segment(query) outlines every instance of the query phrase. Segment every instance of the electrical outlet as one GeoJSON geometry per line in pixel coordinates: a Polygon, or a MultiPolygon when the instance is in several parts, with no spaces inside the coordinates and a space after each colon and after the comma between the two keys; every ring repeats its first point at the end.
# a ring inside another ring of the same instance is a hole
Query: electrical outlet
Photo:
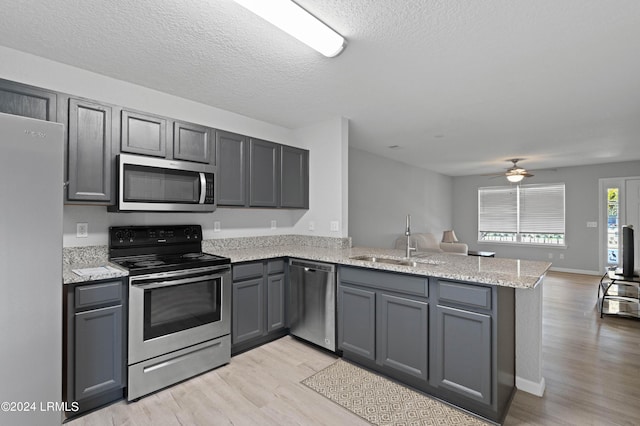
{"type": "Polygon", "coordinates": [[[308,230],[310,231],[314,231],[315,229],[315,222],[313,221],[309,221],[308,230]]]}
{"type": "Polygon", "coordinates": [[[88,223],[77,223],[77,238],[87,238],[88,236],[88,223]]]}
{"type": "Polygon", "coordinates": [[[273,230],[277,228],[277,221],[275,220],[271,220],[271,229],[273,230]]]}
{"type": "Polygon", "coordinates": [[[548,253],[548,259],[553,259],[553,253],[548,253]]]}
{"type": "Polygon", "coordinates": [[[214,221],[214,232],[220,232],[221,228],[221,224],[220,221],[214,221]]]}
{"type": "Polygon", "coordinates": [[[590,221],[586,223],[587,228],[597,228],[598,224],[598,222],[594,221],[590,221]]]}
{"type": "Polygon", "coordinates": [[[560,253],[559,255],[559,259],[562,260],[564,260],[564,253],[560,253]]]}
{"type": "Polygon", "coordinates": [[[331,221],[330,224],[330,231],[334,232],[338,232],[339,230],[339,221],[331,221]]]}

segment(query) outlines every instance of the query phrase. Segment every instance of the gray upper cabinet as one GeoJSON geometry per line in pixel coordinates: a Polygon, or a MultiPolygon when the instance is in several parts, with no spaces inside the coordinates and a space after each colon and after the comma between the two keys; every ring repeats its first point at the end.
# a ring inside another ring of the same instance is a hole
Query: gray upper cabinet
{"type": "Polygon", "coordinates": [[[167,157],[167,119],[162,117],[135,112],[126,110],[122,110],[122,119],[121,151],[136,154],[163,157],[167,157]]]}
{"type": "Polygon", "coordinates": [[[214,156],[215,154],[212,148],[213,143],[211,139],[212,133],[210,128],[194,124],[175,121],[174,124],[174,129],[173,158],[180,160],[190,161],[204,163],[211,163],[215,164],[214,156]]]}
{"type": "Polygon", "coordinates": [[[113,135],[117,133],[117,119],[113,120],[113,107],[111,106],[74,98],[70,98],[68,106],[68,152],[67,165],[68,177],[67,200],[71,202],[98,202],[107,205],[113,201],[112,187],[114,183],[113,162],[113,135]]]}
{"type": "Polygon", "coordinates": [[[249,143],[249,206],[254,207],[277,207],[280,193],[279,182],[280,178],[278,172],[280,168],[280,145],[271,142],[255,139],[251,139],[249,143]]]}
{"type": "Polygon", "coordinates": [[[216,152],[217,164],[218,206],[248,206],[247,192],[248,191],[246,162],[248,139],[244,136],[222,131],[216,131],[216,152]]]}
{"type": "Polygon", "coordinates": [[[0,112],[3,113],[28,117],[42,120],[53,121],[57,119],[56,114],[57,104],[57,93],[6,80],[0,79],[0,112]]]}
{"type": "Polygon", "coordinates": [[[309,151],[288,146],[281,146],[281,153],[280,193],[280,206],[288,208],[297,208],[306,209],[309,205],[309,151]]]}

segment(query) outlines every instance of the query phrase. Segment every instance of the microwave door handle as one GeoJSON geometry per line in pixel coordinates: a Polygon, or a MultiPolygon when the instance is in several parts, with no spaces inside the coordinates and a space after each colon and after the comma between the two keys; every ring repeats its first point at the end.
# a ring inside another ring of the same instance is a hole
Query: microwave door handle
{"type": "Polygon", "coordinates": [[[152,279],[145,280],[141,280],[141,282],[150,282],[147,284],[138,284],[134,282],[130,284],[138,288],[147,289],[153,289],[157,288],[166,287],[203,281],[210,279],[215,279],[221,276],[213,273],[212,275],[207,275],[188,278],[173,280],[159,281],[152,279]]]}
{"type": "Polygon", "coordinates": [[[206,191],[206,180],[205,173],[201,172],[199,173],[200,179],[200,186],[201,190],[200,195],[199,204],[203,204],[205,203],[206,191]]]}

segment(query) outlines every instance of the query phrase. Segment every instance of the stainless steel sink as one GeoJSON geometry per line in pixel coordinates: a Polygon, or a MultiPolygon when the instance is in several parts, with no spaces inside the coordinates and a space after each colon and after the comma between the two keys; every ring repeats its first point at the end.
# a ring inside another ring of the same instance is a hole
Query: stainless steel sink
{"type": "Polygon", "coordinates": [[[373,256],[367,255],[363,255],[359,256],[355,256],[349,258],[351,259],[356,260],[366,261],[376,263],[383,263],[397,265],[406,266],[410,266],[414,267],[417,266],[418,262],[413,261],[405,259],[399,259],[380,257],[373,256]]]}

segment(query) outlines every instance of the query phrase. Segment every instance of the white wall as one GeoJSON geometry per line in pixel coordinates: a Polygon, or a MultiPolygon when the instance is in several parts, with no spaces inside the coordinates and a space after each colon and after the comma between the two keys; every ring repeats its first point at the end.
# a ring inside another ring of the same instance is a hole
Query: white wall
{"type": "Polygon", "coordinates": [[[64,206],[64,246],[99,245],[107,244],[107,226],[190,223],[202,224],[206,238],[305,233],[322,236],[347,236],[346,218],[348,120],[336,118],[302,129],[290,129],[139,86],[0,46],[0,78],[19,82],[196,123],[310,150],[310,207],[309,211],[264,209],[237,209],[219,208],[216,212],[207,214],[171,213],[107,213],[105,206],[64,206]],[[86,222],[89,226],[89,238],[75,238],[77,222],[86,222]],[[331,232],[328,224],[336,219],[339,223],[339,231],[331,232]],[[221,222],[221,232],[213,232],[213,221],[221,222]],[[308,220],[315,221],[315,231],[308,231],[308,220]],[[276,220],[277,229],[271,229],[271,220],[276,220]]]}
{"type": "Polygon", "coordinates": [[[440,238],[444,229],[451,229],[452,219],[452,178],[440,174],[375,155],[352,147],[349,151],[349,227],[354,246],[393,247],[396,236],[404,235],[406,214],[411,214],[412,220],[412,233],[431,232],[440,238]]]}
{"type": "Polygon", "coordinates": [[[553,263],[553,268],[566,271],[599,274],[599,229],[606,223],[598,223],[598,228],[587,228],[587,222],[599,222],[599,179],[640,175],[640,161],[560,168],[555,171],[551,170],[536,171],[534,177],[527,179],[525,183],[565,183],[565,200],[566,248],[532,247],[491,243],[477,243],[477,188],[488,186],[503,186],[509,183],[504,179],[490,179],[485,176],[454,177],[453,182],[453,225],[458,238],[468,243],[471,249],[495,251],[497,256],[532,260],[549,261],[553,263]],[[565,259],[559,259],[561,254],[565,259]]]}

